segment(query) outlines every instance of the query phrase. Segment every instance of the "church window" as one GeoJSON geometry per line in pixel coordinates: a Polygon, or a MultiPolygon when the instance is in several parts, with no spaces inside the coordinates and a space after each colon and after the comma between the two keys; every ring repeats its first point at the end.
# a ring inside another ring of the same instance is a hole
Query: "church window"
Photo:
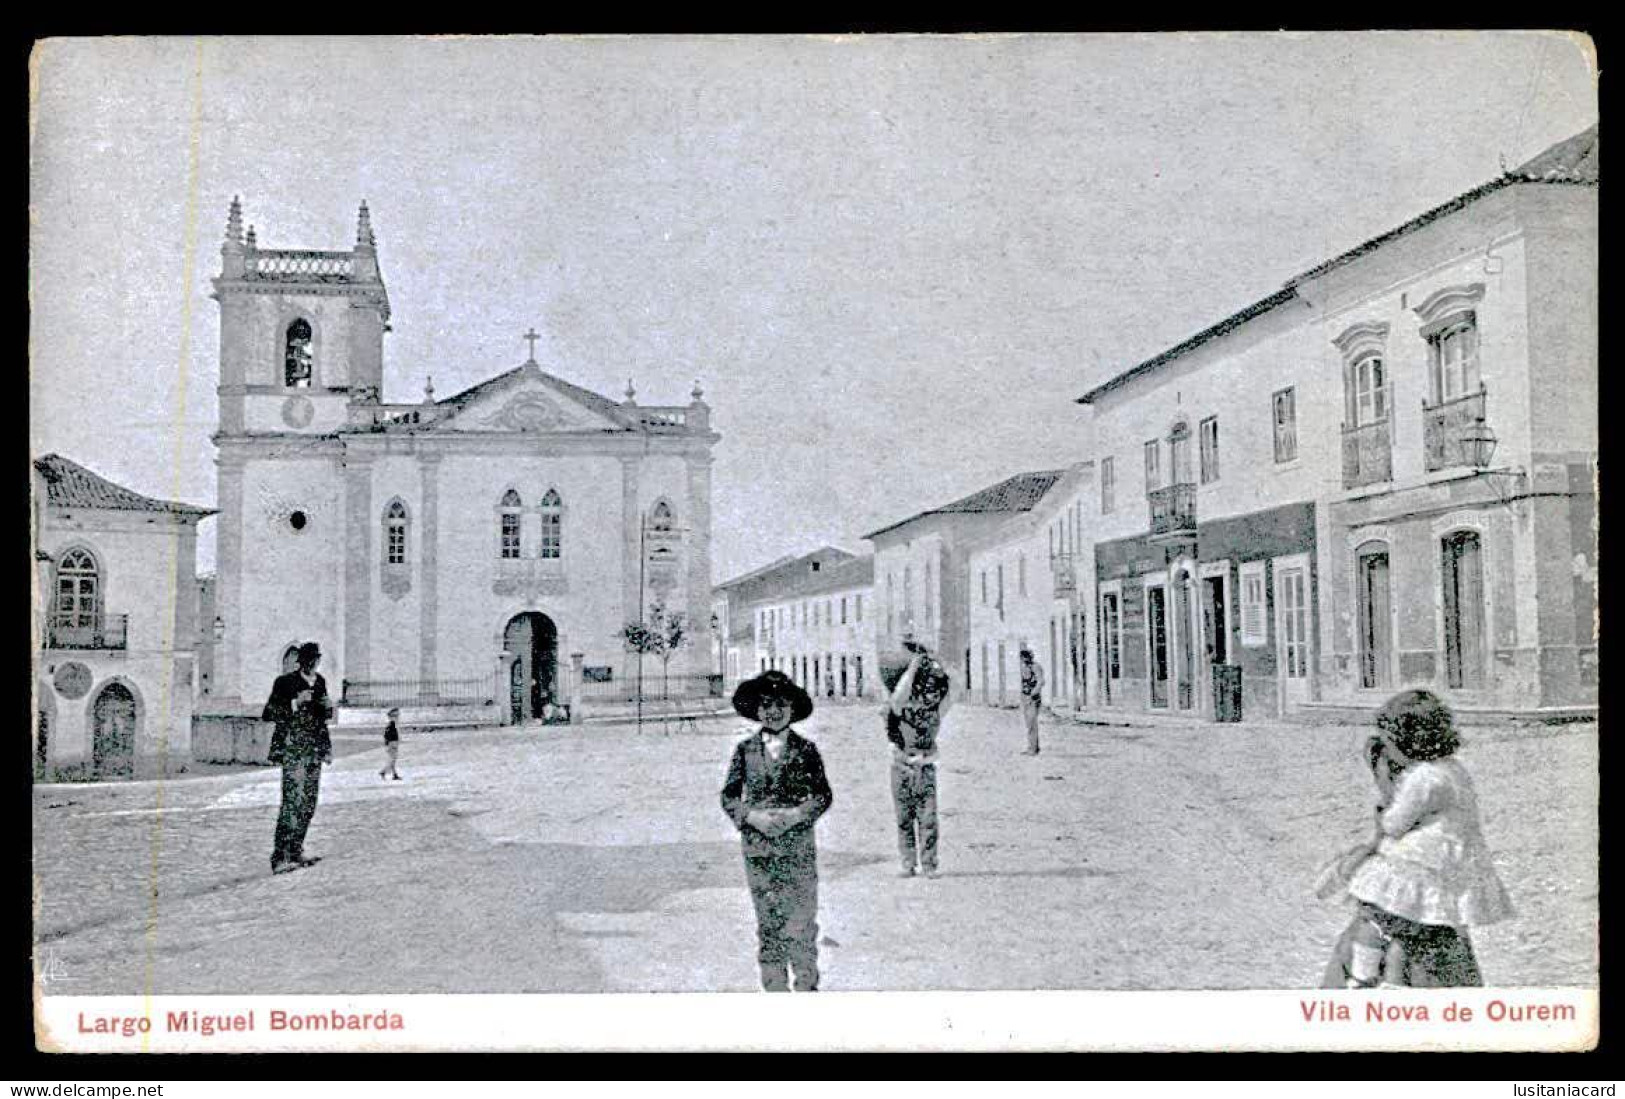
{"type": "Polygon", "coordinates": [[[562,500],[557,491],[550,488],[542,500],[540,512],[541,522],[541,545],[540,556],[545,559],[557,559],[561,558],[562,540],[562,500]]]}
{"type": "Polygon", "coordinates": [[[504,559],[518,559],[521,555],[521,498],[515,490],[509,489],[503,497],[500,506],[500,556],[504,559]]]}
{"type": "Polygon", "coordinates": [[[312,328],[306,320],[300,318],[293,321],[286,330],[284,377],[284,386],[290,388],[309,388],[312,383],[312,328]]]}
{"type": "Polygon", "coordinates": [[[386,563],[390,565],[405,565],[407,561],[407,514],[404,504],[398,499],[390,503],[385,516],[385,533],[386,563]]]}
{"type": "Polygon", "coordinates": [[[674,528],[674,519],[671,507],[664,501],[660,501],[655,506],[651,514],[650,530],[670,533],[674,528]]]}

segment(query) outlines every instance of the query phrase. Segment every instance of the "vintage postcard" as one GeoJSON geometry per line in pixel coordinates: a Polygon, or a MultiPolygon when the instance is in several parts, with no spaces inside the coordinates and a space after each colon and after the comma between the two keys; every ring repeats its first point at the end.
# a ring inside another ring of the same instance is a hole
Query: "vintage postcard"
{"type": "Polygon", "coordinates": [[[1592,41],[1552,32],[566,37],[120,37],[41,40],[31,58],[29,345],[34,593],[33,876],[36,1046],[51,1051],[866,1049],[1589,1049],[1598,1039],[1598,96],[1592,41]]]}

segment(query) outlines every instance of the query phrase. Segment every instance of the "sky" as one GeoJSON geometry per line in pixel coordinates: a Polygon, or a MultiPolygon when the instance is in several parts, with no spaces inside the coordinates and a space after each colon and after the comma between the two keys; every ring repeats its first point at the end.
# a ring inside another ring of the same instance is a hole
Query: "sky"
{"type": "MultiPolygon", "coordinates": [[[[713,578],[717,583],[779,557],[831,544],[864,553],[863,534],[1023,471],[1058,468],[1090,456],[1084,391],[1278,289],[1286,279],[1494,176],[1597,121],[1594,56],[1585,38],[1551,32],[585,38],[120,38],[47,40],[36,48],[32,70],[30,415],[32,453],[58,452],[147,495],[213,504],[219,313],[209,295],[233,195],[264,248],[349,249],[361,200],[368,201],[393,314],[385,346],[385,400],[420,400],[428,375],[442,397],[524,362],[533,325],[544,370],[618,400],[632,379],[640,404],[684,404],[698,380],[720,435],[713,472],[713,578]]],[[[199,570],[213,570],[213,521],[201,527],[199,570]]]]}

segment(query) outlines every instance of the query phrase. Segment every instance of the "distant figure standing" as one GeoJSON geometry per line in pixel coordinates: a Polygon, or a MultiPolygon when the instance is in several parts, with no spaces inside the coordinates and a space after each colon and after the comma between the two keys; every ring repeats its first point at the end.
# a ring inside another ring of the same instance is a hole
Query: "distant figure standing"
{"type": "Polygon", "coordinates": [[[386,758],[386,766],[380,772],[380,778],[391,777],[395,780],[399,780],[401,776],[397,772],[400,736],[396,723],[400,713],[399,708],[390,708],[387,712],[387,722],[383,736],[386,758]]]}
{"type": "Polygon", "coordinates": [[[892,746],[891,777],[902,877],[913,877],[917,866],[930,879],[938,874],[937,741],[949,701],[949,678],[944,667],[919,644],[905,639],[904,645],[913,655],[888,700],[886,715],[888,738],[892,746]]]}
{"type": "Polygon", "coordinates": [[[737,743],[720,796],[722,808],[740,831],[747,879],[757,919],[760,974],[763,991],[789,991],[792,973],[796,991],[816,991],[819,985],[815,822],[832,804],[832,795],[820,755],[815,745],[789,727],[813,713],[811,696],[781,671],[768,671],[739,685],[732,699],[736,712],[761,724],[759,730],[737,743]]]}
{"type": "Polygon", "coordinates": [[[1019,651],[1021,706],[1027,737],[1027,748],[1023,754],[1036,755],[1040,753],[1039,730],[1039,715],[1042,709],[1042,695],[1044,683],[1044,675],[1041,667],[1037,665],[1031,650],[1024,645],[1019,651]]]}
{"type": "Polygon", "coordinates": [[[302,644],[297,651],[297,670],[277,677],[261,718],[276,723],[269,750],[269,761],[282,767],[281,803],[276,826],[271,865],[275,874],[311,865],[319,859],[306,856],[302,847],[318,801],[322,765],[332,760],[328,722],[334,712],[325,679],[316,671],[322,657],[318,644],[311,642],[302,644]]]}

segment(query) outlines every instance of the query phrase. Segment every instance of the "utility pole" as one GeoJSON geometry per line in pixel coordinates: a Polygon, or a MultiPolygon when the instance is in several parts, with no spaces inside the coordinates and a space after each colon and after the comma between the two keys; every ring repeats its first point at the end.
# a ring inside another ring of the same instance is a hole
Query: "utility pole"
{"type": "MultiPolygon", "coordinates": [[[[647,517],[640,513],[638,620],[639,629],[646,629],[645,616],[645,572],[647,556],[646,545],[647,517]]],[[[636,729],[641,736],[643,717],[643,694],[644,644],[640,644],[638,648],[636,729]]]]}

